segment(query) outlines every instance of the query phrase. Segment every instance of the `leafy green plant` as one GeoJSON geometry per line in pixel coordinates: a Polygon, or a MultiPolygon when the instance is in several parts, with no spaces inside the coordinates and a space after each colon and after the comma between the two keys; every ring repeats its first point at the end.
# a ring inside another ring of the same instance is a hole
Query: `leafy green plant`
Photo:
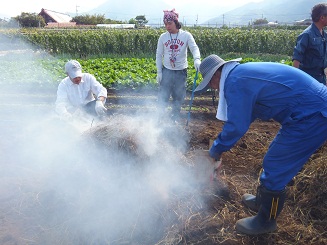
{"type": "MultiPolygon", "coordinates": [[[[93,55],[101,56],[110,55],[127,55],[130,57],[137,57],[140,55],[154,56],[156,49],[158,39],[161,33],[165,31],[164,29],[134,29],[130,30],[112,29],[66,29],[62,30],[48,29],[23,29],[25,38],[35,45],[55,55],[62,55],[67,54],[77,57],[89,57],[93,55]]],[[[204,56],[214,53],[221,54],[233,52],[263,54],[271,54],[292,55],[294,45],[297,37],[302,30],[298,29],[293,30],[283,29],[244,29],[238,28],[228,29],[224,28],[218,29],[212,29],[194,28],[189,30],[193,35],[201,51],[204,56]]]]}

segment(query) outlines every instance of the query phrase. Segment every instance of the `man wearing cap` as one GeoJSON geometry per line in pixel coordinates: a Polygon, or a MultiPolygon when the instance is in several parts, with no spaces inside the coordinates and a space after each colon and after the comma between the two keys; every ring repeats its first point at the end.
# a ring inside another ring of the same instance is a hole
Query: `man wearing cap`
{"type": "Polygon", "coordinates": [[[172,96],[173,101],[171,118],[175,121],[178,120],[180,114],[180,110],[186,94],[187,69],[188,65],[187,54],[187,48],[189,48],[193,56],[195,69],[198,70],[201,62],[200,59],[200,51],[191,33],[181,30],[181,24],[178,20],[178,13],[176,13],[174,9],[170,11],[166,10],[165,9],[163,21],[167,32],[164,33],[159,37],[157,46],[156,55],[157,81],[160,87],[159,93],[158,95],[159,105],[161,112],[167,107],[170,96],[172,96]]]}
{"type": "Polygon", "coordinates": [[[327,35],[323,28],[327,26],[327,3],[321,3],[316,5],[312,9],[311,16],[313,23],[308,27],[298,36],[295,47],[293,53],[293,66],[300,69],[304,71],[313,77],[321,83],[326,84],[327,55],[327,35]]]}
{"type": "Polygon", "coordinates": [[[77,109],[81,109],[86,112],[94,116],[102,116],[106,114],[106,109],[104,105],[107,97],[107,92],[106,88],[99,83],[94,76],[88,73],[82,73],[82,68],[79,62],[75,60],[69,60],[65,65],[65,71],[68,76],[61,81],[58,87],[57,93],[57,97],[55,105],[55,110],[62,118],[67,119],[71,118],[74,113],[77,109]]]}
{"type": "Polygon", "coordinates": [[[236,222],[236,231],[247,234],[254,235],[275,231],[277,227],[276,219],[283,208],[286,195],[285,187],[300,170],[309,158],[327,139],[327,87],[299,69],[284,64],[268,62],[251,62],[243,64],[239,64],[238,60],[225,61],[216,55],[211,55],[202,60],[200,67],[203,80],[195,90],[196,93],[201,93],[210,88],[219,90],[219,100],[216,118],[225,122],[223,128],[209,150],[209,154],[212,159],[219,160],[222,153],[230,150],[247,131],[251,123],[256,119],[266,120],[273,119],[281,124],[281,128],[272,142],[263,160],[262,166],[263,170],[260,176],[260,184],[257,190],[257,195],[243,194],[242,201],[246,206],[258,212],[255,216],[242,219],[236,222]]]}

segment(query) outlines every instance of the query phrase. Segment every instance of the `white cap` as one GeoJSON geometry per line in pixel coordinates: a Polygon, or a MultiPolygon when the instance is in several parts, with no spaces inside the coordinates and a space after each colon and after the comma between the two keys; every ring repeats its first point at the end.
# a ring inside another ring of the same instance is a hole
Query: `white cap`
{"type": "Polygon", "coordinates": [[[75,60],[69,60],[65,65],[65,71],[68,75],[69,77],[74,78],[78,77],[82,77],[82,68],[79,62],[75,60]]]}

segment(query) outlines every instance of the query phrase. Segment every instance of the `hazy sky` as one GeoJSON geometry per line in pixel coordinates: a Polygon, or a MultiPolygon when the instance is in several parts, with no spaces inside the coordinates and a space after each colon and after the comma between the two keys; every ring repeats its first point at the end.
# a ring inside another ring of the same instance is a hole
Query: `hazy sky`
{"type": "MultiPolygon", "coordinates": [[[[6,4],[2,4],[0,11],[0,18],[7,17],[13,17],[19,15],[23,12],[38,13],[43,8],[64,13],[75,13],[77,8],[78,13],[82,13],[93,9],[97,7],[108,0],[74,0],[76,1],[58,0],[55,1],[51,0],[34,1],[32,2],[24,0],[11,0],[6,4]]],[[[171,8],[175,7],[180,13],[186,13],[190,15],[199,15],[200,20],[204,20],[204,16],[207,18],[213,18],[222,13],[243,5],[250,2],[260,2],[265,0],[193,0],[181,0],[177,1],[165,0],[161,0],[167,4],[167,8],[171,7],[171,8]]],[[[156,0],[139,0],[140,5],[154,4],[156,0]]],[[[130,13],[128,6],[126,6],[126,11],[130,13]]],[[[157,14],[161,16],[161,12],[157,14]]]]}

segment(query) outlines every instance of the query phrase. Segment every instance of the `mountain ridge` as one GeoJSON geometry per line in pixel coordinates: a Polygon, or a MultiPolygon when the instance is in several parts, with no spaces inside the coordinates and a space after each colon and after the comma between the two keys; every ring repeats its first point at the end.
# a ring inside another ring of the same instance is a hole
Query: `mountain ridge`
{"type": "MultiPolygon", "coordinates": [[[[300,0],[296,1],[292,0],[265,0],[261,2],[251,2],[226,12],[219,13],[217,9],[217,17],[210,18],[206,21],[200,22],[197,21],[197,16],[192,16],[192,18],[188,16],[180,16],[180,21],[185,24],[190,25],[203,25],[207,26],[214,25],[218,26],[227,25],[233,26],[250,24],[257,19],[265,18],[270,22],[274,22],[291,24],[298,20],[310,18],[311,10],[314,5],[321,2],[321,0],[300,0]]],[[[128,21],[130,18],[134,18],[138,15],[145,15],[149,24],[156,25],[162,25],[162,10],[167,9],[167,5],[162,1],[157,1],[156,4],[150,4],[145,8],[136,2],[128,0],[113,1],[109,0],[96,8],[88,12],[88,14],[104,14],[106,18],[128,21]],[[126,6],[127,4],[133,13],[139,13],[132,16],[127,10],[126,6]],[[125,15],[128,18],[124,18],[125,15]]],[[[177,12],[188,14],[187,7],[180,9],[177,12]]]]}
{"type": "MultiPolygon", "coordinates": [[[[231,27],[238,26],[246,26],[258,19],[266,19],[270,22],[293,24],[296,20],[311,19],[311,9],[316,4],[322,2],[322,0],[271,0],[265,0],[261,2],[251,2],[235,8],[229,7],[219,7],[215,1],[211,6],[205,5],[195,8],[190,4],[176,7],[176,11],[180,14],[179,21],[188,26],[200,25],[205,26],[215,26],[220,27],[224,25],[231,27]],[[197,13],[201,13],[199,16],[197,13]]],[[[157,0],[154,5],[152,1],[143,1],[142,3],[128,0],[108,0],[95,8],[83,13],[79,13],[80,15],[87,14],[99,14],[103,15],[108,19],[123,21],[127,22],[138,15],[145,15],[149,25],[156,27],[162,26],[163,9],[173,9],[172,4],[168,4],[163,0],[157,0]]],[[[74,17],[77,13],[66,13],[74,17]]]]}
{"type": "Polygon", "coordinates": [[[257,19],[262,19],[266,18],[270,22],[277,22],[281,24],[293,24],[295,21],[305,19],[311,19],[311,10],[314,5],[319,3],[322,1],[320,0],[301,0],[296,1],[292,0],[267,0],[262,2],[256,3],[249,3],[242,6],[234,9],[209,20],[203,23],[205,25],[214,25],[218,26],[227,25],[247,25],[252,23],[257,19]]]}

